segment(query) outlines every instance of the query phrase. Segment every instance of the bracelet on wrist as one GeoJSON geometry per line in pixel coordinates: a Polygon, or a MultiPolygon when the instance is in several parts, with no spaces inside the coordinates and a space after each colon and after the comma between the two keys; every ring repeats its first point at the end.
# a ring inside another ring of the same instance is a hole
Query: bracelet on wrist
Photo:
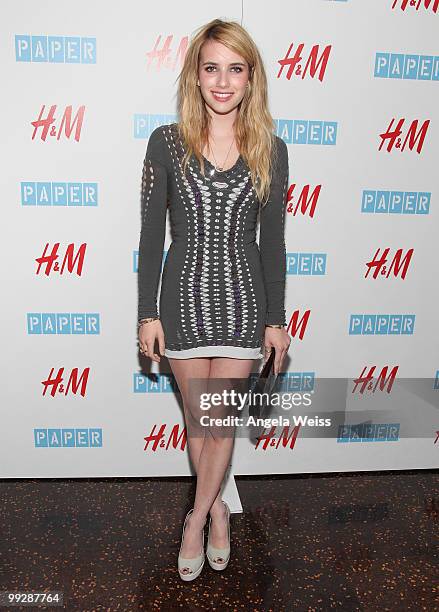
{"type": "Polygon", "coordinates": [[[275,328],[281,329],[285,327],[283,324],[266,324],[266,327],[275,328]]]}
{"type": "Polygon", "coordinates": [[[142,319],[138,321],[138,328],[140,328],[144,323],[148,323],[159,319],[158,315],[153,317],[150,317],[142,319]]]}

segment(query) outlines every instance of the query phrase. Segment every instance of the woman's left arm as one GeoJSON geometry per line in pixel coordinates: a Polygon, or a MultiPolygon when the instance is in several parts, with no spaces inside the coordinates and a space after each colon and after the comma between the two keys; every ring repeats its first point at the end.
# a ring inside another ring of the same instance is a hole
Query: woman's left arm
{"type": "MultiPolygon", "coordinates": [[[[286,254],[285,241],[285,208],[289,177],[289,168],[288,149],[286,143],[276,135],[278,151],[278,159],[273,171],[269,198],[265,206],[261,207],[260,216],[260,226],[259,247],[267,299],[267,309],[265,322],[266,326],[276,324],[286,326],[285,313],[286,254]]],[[[280,370],[281,365],[290,345],[291,339],[286,329],[266,327],[265,332],[264,345],[268,357],[271,347],[275,346],[276,354],[274,369],[277,374],[280,370]]]]}

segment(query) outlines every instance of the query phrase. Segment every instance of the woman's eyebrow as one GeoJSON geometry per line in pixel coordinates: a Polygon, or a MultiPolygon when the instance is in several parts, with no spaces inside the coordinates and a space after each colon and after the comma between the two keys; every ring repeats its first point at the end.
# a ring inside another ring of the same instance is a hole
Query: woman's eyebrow
{"type": "MultiPolygon", "coordinates": [[[[229,66],[244,66],[246,65],[242,62],[232,62],[234,63],[230,63],[229,66]]],[[[206,61],[201,64],[203,65],[209,64],[212,65],[218,65],[218,63],[213,61],[206,61]]]]}

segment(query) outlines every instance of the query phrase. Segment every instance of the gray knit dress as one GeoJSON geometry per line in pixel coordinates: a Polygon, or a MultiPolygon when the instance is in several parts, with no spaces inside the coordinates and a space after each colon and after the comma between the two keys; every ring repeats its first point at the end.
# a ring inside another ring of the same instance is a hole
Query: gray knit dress
{"type": "Polygon", "coordinates": [[[158,126],[150,135],[143,167],[141,198],[141,226],[138,257],[138,320],[153,316],[160,316],[165,338],[165,357],[184,358],[220,356],[247,359],[264,358],[263,343],[266,324],[286,324],[284,302],[286,266],[286,253],[284,237],[285,204],[289,173],[288,152],[286,143],[276,135],[278,162],[274,167],[269,200],[262,208],[250,178],[250,171],[241,155],[233,167],[219,173],[203,155],[206,178],[202,174],[197,158],[192,155],[184,177],[181,163],[185,150],[177,131],[177,123],[158,126]],[[172,241],[163,266],[160,295],[160,311],[157,310],[157,296],[162,264],[167,212],[169,206],[172,241]],[[260,222],[259,246],[256,240],[256,229],[258,214],[260,222]]]}

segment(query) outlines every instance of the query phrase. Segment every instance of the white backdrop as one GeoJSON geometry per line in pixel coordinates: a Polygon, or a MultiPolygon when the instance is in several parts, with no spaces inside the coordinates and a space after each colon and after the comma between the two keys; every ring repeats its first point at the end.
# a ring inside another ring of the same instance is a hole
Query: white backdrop
{"type": "MultiPolygon", "coordinates": [[[[0,53],[2,72],[2,189],[4,216],[2,227],[3,330],[2,365],[3,384],[0,477],[44,477],[189,475],[188,449],[178,440],[174,448],[171,435],[181,436],[185,426],[166,358],[160,365],[139,361],[136,333],[137,301],[137,252],[140,228],[140,179],[148,136],[157,124],[174,122],[177,80],[187,43],[196,28],[216,17],[242,21],[262,52],[269,82],[270,108],[290,152],[290,205],[285,222],[288,272],[286,309],[292,341],[284,369],[285,379],[357,377],[370,368],[397,368],[396,378],[426,378],[434,385],[439,367],[436,285],[438,214],[436,209],[439,106],[438,11],[435,3],[385,0],[356,0],[222,1],[220,10],[206,2],[156,4],[130,0],[123,3],[79,0],[74,4],[44,0],[2,3],[0,53]],[[401,315],[410,333],[399,333],[401,318],[392,319],[395,333],[350,334],[351,316],[356,315],[401,315]],[[399,248],[403,257],[413,249],[405,277],[386,273],[399,248]],[[388,247],[388,268],[374,279],[366,264],[388,247]],[[321,185],[315,211],[296,207],[306,185],[312,191],[321,185]],[[401,138],[389,151],[379,136],[403,119],[401,138]],[[398,202],[402,193],[403,210],[369,207],[377,191],[379,202],[398,202]],[[420,150],[403,143],[410,128],[424,136],[420,150]],[[60,269],[71,244],[74,258],[84,248],[80,275],[77,262],[60,269]],[[314,75],[306,63],[316,45],[317,58],[327,58],[314,75]],[[322,121],[334,128],[332,139],[323,143],[318,137],[322,121]],[[278,62],[299,52],[301,57],[291,68],[278,62]],[[62,121],[70,106],[73,128],[70,135],[62,121]],[[47,119],[53,106],[53,121],[45,133],[37,119],[47,119]],[[76,389],[69,382],[75,371],[85,384],[76,389]],[[58,259],[38,261],[57,248],[58,259]],[[147,377],[148,371],[158,374],[156,384],[147,377]],[[309,267],[308,262],[323,263],[320,268],[309,267]],[[295,326],[304,316],[308,324],[295,326]]],[[[234,474],[251,474],[424,468],[437,466],[439,449],[433,417],[430,434],[415,439],[401,432],[391,441],[347,443],[298,435],[294,445],[277,445],[279,430],[265,450],[244,438],[237,438],[232,467],[234,474]]],[[[169,226],[164,250],[170,244],[169,226]]]]}

